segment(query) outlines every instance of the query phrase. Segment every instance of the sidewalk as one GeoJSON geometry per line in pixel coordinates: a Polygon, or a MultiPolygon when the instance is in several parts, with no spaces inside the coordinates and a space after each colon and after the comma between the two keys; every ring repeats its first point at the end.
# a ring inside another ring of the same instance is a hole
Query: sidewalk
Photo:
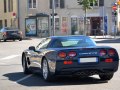
{"type": "MultiPolygon", "coordinates": [[[[114,37],[114,36],[107,35],[105,36],[88,36],[91,37],[93,40],[98,41],[109,40],[113,40],[120,39],[120,36],[118,36],[114,37]]],[[[42,39],[39,37],[24,37],[23,40],[27,40],[38,39],[42,39]]]]}
{"type": "Polygon", "coordinates": [[[120,36],[116,36],[116,37],[109,35],[105,35],[107,36],[88,36],[94,39],[113,39],[120,38],[120,36]]]}
{"type": "Polygon", "coordinates": [[[88,36],[90,37],[94,40],[96,41],[109,40],[115,40],[120,38],[120,36],[116,36],[116,37],[109,35],[105,35],[107,36],[88,36]]]}

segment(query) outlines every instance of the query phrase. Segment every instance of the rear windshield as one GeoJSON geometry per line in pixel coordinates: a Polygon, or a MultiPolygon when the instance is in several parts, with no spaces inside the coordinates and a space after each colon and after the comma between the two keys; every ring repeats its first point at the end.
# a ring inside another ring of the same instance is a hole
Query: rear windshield
{"type": "Polygon", "coordinates": [[[12,29],[8,27],[4,28],[7,30],[11,30],[12,29]]]}
{"type": "Polygon", "coordinates": [[[19,29],[15,28],[5,27],[6,30],[17,30],[19,29]]]}
{"type": "Polygon", "coordinates": [[[54,40],[53,45],[52,43],[53,47],[54,48],[60,48],[73,47],[83,47],[96,46],[96,44],[91,38],[87,37],[81,37],[83,38],[78,37],[80,38],[65,38],[67,39],[63,38],[62,38],[54,40]]]}

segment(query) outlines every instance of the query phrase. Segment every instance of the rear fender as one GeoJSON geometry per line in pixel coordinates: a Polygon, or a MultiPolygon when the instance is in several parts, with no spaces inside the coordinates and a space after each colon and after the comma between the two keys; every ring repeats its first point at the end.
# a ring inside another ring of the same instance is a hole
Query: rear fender
{"type": "MultiPolygon", "coordinates": [[[[46,58],[48,62],[50,72],[55,73],[56,67],[57,54],[57,52],[55,51],[51,51],[45,54],[45,57],[42,58],[45,58],[46,58]]],[[[42,60],[43,60],[44,59],[42,59],[42,60]]]]}

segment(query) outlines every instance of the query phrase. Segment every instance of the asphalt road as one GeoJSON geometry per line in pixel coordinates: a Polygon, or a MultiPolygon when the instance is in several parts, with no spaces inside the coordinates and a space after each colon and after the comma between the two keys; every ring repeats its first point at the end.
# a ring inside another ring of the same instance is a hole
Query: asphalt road
{"type": "MultiPolygon", "coordinates": [[[[38,74],[24,75],[22,71],[21,62],[21,55],[22,51],[26,49],[30,46],[36,46],[41,40],[42,39],[37,39],[35,38],[31,40],[15,41],[16,42],[11,41],[5,42],[0,42],[0,90],[36,90],[119,90],[120,86],[120,77],[119,72],[120,74],[120,69],[116,72],[112,80],[111,80],[107,82],[100,81],[98,76],[95,76],[82,79],[79,79],[67,77],[62,77],[57,79],[56,81],[52,82],[46,82],[42,79],[41,75],[38,74]]],[[[118,40],[111,42],[111,40],[96,40],[98,44],[98,45],[111,46],[117,49],[120,56],[120,45],[119,40],[118,40]]]]}

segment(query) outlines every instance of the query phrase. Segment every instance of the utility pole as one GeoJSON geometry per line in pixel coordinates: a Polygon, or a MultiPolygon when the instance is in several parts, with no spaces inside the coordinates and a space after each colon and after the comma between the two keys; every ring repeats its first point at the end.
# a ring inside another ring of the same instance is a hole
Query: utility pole
{"type": "Polygon", "coordinates": [[[86,16],[87,10],[87,8],[85,8],[85,12],[84,23],[84,34],[86,37],[86,28],[87,30],[86,26],[87,14],[86,16]]]}
{"type": "Polygon", "coordinates": [[[52,0],[52,31],[51,29],[52,33],[52,36],[56,35],[55,34],[55,14],[54,16],[55,12],[55,0],[52,0]]]}
{"type": "Polygon", "coordinates": [[[107,32],[105,30],[105,6],[103,4],[102,8],[103,14],[103,38],[105,35],[105,39],[106,37],[107,32]]]}

